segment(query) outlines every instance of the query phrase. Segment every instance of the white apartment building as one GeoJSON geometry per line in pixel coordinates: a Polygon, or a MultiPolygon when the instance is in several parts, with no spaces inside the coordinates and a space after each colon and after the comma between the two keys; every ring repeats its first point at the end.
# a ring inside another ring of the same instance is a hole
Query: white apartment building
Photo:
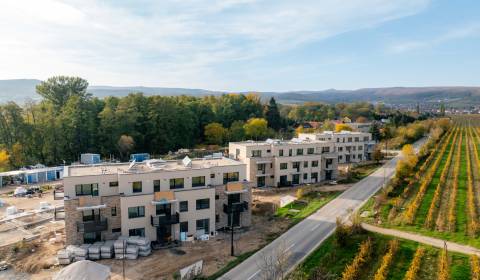
{"type": "Polygon", "coordinates": [[[334,144],[334,150],[338,156],[338,164],[349,163],[356,163],[371,159],[371,155],[374,149],[375,143],[372,139],[371,133],[361,132],[342,131],[340,132],[325,131],[321,133],[300,133],[298,137],[301,139],[310,140],[317,140],[330,142],[334,144]]]}
{"type": "Polygon", "coordinates": [[[228,158],[218,156],[192,160],[187,157],[182,161],[149,160],[139,163],[103,164],[71,166],[65,169],[64,184],[66,244],[75,244],[90,243],[101,240],[116,239],[119,235],[130,236],[145,236],[161,246],[192,236],[196,237],[206,234],[214,234],[216,230],[232,225],[236,227],[250,227],[251,209],[251,189],[247,181],[245,164],[228,158]]]}
{"type": "Polygon", "coordinates": [[[309,183],[314,183],[327,180],[334,180],[337,176],[337,156],[335,152],[333,143],[325,141],[293,139],[288,141],[270,139],[265,141],[255,141],[233,142],[229,143],[229,157],[240,161],[246,164],[246,176],[253,185],[258,187],[269,186],[286,186],[309,183]]]}

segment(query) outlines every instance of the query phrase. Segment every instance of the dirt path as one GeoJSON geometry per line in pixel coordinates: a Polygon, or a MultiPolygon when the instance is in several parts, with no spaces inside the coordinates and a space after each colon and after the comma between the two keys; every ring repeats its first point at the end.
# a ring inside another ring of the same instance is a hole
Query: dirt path
{"type": "Polygon", "coordinates": [[[448,251],[457,252],[470,255],[475,254],[480,256],[480,250],[473,247],[452,242],[436,238],[429,237],[418,234],[392,229],[383,228],[364,223],[361,224],[363,228],[368,231],[397,237],[429,245],[435,247],[440,248],[444,248],[444,243],[446,242],[448,251]]]}

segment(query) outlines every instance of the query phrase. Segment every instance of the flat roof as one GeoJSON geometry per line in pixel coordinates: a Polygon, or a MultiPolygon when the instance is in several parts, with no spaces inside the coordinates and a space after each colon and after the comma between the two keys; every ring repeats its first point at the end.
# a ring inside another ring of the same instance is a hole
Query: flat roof
{"type": "Polygon", "coordinates": [[[232,144],[236,144],[246,146],[268,146],[275,145],[273,146],[288,145],[293,145],[314,144],[329,144],[332,142],[320,140],[294,138],[290,140],[284,140],[270,139],[263,141],[253,141],[253,140],[237,142],[229,142],[232,144]]]}
{"type": "Polygon", "coordinates": [[[182,160],[170,160],[166,161],[158,159],[149,160],[141,162],[135,163],[128,162],[124,163],[107,163],[88,165],[74,165],[70,166],[65,170],[68,170],[64,177],[73,176],[89,176],[115,174],[131,174],[146,173],[170,171],[177,171],[197,169],[207,169],[218,166],[230,166],[243,165],[244,163],[236,160],[224,157],[219,158],[206,158],[192,159],[191,164],[187,166],[183,164],[182,160]]]}

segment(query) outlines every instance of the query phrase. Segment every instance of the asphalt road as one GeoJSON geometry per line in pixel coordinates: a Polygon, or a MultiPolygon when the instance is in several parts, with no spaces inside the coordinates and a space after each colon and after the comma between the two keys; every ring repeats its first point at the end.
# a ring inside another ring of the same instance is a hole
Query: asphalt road
{"type": "MultiPolygon", "coordinates": [[[[387,181],[394,175],[396,164],[400,157],[399,155],[389,161],[383,166],[367,177],[357,183],[329,203],[307,218],[290,229],[278,238],[247,259],[220,278],[224,280],[243,280],[266,279],[270,278],[265,268],[269,262],[268,260],[275,259],[276,254],[288,255],[286,271],[290,272],[299,264],[316,248],[327,238],[334,232],[336,225],[336,217],[346,218],[353,211],[359,208],[384,185],[384,175],[387,181]]],[[[415,143],[415,147],[419,147],[423,143],[424,139],[415,143]]]]}

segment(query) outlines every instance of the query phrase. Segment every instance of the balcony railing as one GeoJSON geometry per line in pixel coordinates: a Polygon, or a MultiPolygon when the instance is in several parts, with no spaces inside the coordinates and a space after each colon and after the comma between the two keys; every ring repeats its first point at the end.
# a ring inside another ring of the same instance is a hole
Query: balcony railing
{"type": "Polygon", "coordinates": [[[151,216],[151,225],[155,227],[161,226],[164,225],[169,225],[178,224],[179,222],[179,214],[177,211],[175,214],[167,215],[161,215],[151,216]]]}
{"type": "Polygon", "coordinates": [[[108,229],[108,223],[106,218],[102,217],[95,217],[95,219],[90,221],[85,221],[77,222],[77,226],[78,232],[88,233],[95,232],[99,232],[104,231],[108,229]]]}
{"type": "Polygon", "coordinates": [[[242,202],[235,203],[229,204],[224,204],[223,207],[223,212],[227,214],[231,214],[232,212],[236,213],[234,212],[240,213],[245,211],[248,210],[248,202],[244,201],[242,202]]]}

